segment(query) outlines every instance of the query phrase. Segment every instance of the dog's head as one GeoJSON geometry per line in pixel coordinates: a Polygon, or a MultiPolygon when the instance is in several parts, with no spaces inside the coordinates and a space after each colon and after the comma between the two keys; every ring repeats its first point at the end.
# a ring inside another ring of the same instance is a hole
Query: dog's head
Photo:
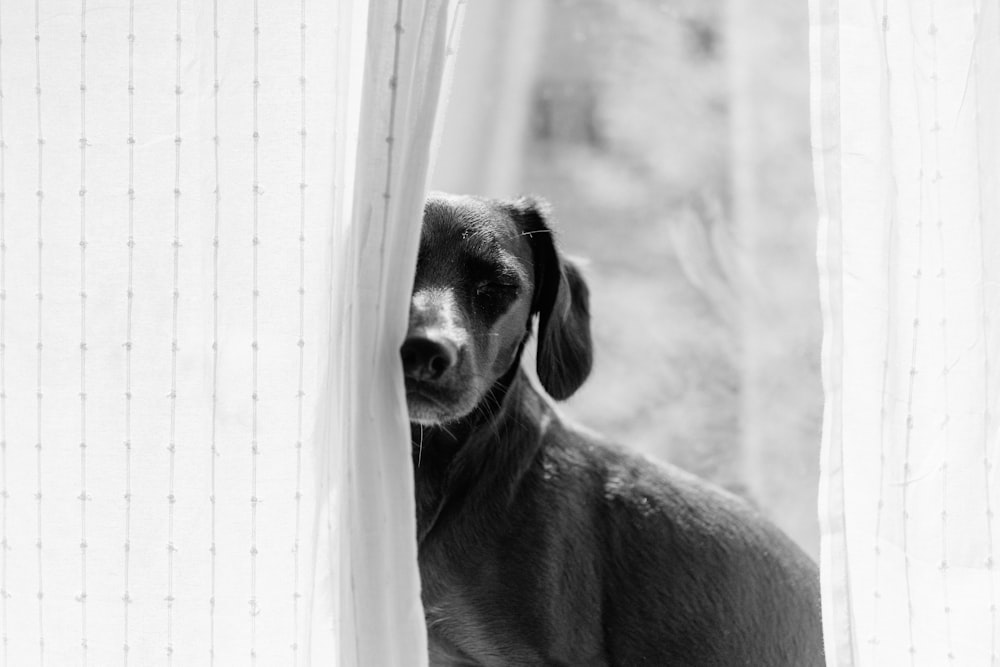
{"type": "Polygon", "coordinates": [[[451,423],[468,415],[483,401],[496,383],[512,378],[531,329],[534,315],[538,316],[537,373],[542,385],[553,398],[566,399],[576,391],[590,373],[592,357],[587,286],[575,265],[560,256],[546,219],[546,205],[531,197],[512,201],[434,194],[426,202],[406,340],[401,349],[410,421],[426,425],[451,423]]]}

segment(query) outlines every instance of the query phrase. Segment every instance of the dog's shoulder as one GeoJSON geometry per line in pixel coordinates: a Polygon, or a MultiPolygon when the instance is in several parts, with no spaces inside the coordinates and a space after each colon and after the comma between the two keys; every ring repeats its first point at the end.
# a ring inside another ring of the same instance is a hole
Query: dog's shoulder
{"type": "Polygon", "coordinates": [[[653,654],[662,650],[678,659],[703,653],[705,645],[717,646],[720,660],[739,654],[740,646],[772,647],[754,658],[761,664],[813,664],[812,646],[821,645],[818,606],[817,566],[798,546],[744,500],[673,465],[648,458],[571,422],[559,422],[547,432],[542,464],[553,475],[574,476],[574,483],[563,483],[563,489],[578,491],[578,498],[566,503],[588,513],[598,535],[603,585],[608,591],[603,612],[606,627],[617,627],[625,645],[610,649],[613,654],[653,654]],[[635,629],[648,627],[643,618],[660,618],[659,630],[646,636],[635,629]],[[727,636],[717,635],[725,627],[727,636]]]}

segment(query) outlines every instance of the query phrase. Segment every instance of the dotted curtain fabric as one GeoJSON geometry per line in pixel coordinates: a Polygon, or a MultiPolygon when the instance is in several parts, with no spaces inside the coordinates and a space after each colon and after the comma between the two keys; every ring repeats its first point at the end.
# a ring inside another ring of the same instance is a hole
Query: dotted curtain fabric
{"type": "Polygon", "coordinates": [[[812,0],[811,9],[813,144],[820,215],[819,256],[825,325],[823,357],[826,401],[820,494],[825,637],[829,665],[1000,666],[1000,439],[1000,164],[1000,13],[996,0],[812,0]]]}
{"type": "Polygon", "coordinates": [[[403,334],[424,188],[461,2],[340,2],[32,0],[0,3],[0,566],[0,665],[418,665],[425,661],[414,546],[411,478],[396,349],[403,334]]]}

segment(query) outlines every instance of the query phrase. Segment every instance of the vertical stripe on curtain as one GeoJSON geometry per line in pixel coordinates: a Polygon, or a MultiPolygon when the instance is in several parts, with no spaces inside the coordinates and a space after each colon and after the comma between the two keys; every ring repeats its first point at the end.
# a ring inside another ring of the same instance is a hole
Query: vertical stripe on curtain
{"type": "Polygon", "coordinates": [[[996,2],[981,0],[812,0],[813,147],[821,218],[818,252],[825,323],[823,359],[826,402],[820,497],[825,630],[829,665],[1000,665],[1000,482],[998,439],[1000,383],[1000,266],[1000,189],[1000,13],[996,2]]]}
{"type": "Polygon", "coordinates": [[[0,6],[0,665],[420,664],[426,660],[416,572],[409,454],[396,358],[405,318],[423,194],[462,5],[455,0],[340,2],[34,0],[0,6]]]}

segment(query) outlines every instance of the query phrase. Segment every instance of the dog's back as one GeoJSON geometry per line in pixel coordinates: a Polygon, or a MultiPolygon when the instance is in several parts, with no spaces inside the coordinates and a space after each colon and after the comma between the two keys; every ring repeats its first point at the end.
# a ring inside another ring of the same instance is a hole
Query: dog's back
{"type": "Polygon", "coordinates": [[[478,471],[457,508],[439,518],[436,536],[422,546],[421,559],[425,601],[432,640],[450,646],[436,665],[760,665],[770,667],[817,667],[823,664],[817,568],[790,540],[740,500],[676,468],[646,460],[565,424],[521,378],[514,389],[518,406],[508,417],[518,420],[517,438],[483,439],[459,455],[494,468],[478,471]],[[497,460],[522,461],[531,454],[520,471],[497,460]]]}
{"type": "MultiPolygon", "coordinates": [[[[583,497],[592,499],[588,517],[600,532],[592,547],[601,553],[602,602],[601,623],[612,664],[822,666],[822,635],[817,567],[794,543],[741,500],[677,468],[656,463],[606,444],[589,442],[588,436],[558,427],[547,440],[545,459],[549,469],[557,469],[563,461],[582,461],[588,486],[578,503],[567,503],[566,510],[582,506],[583,497]]],[[[563,535],[571,547],[573,535],[563,535]]]]}

